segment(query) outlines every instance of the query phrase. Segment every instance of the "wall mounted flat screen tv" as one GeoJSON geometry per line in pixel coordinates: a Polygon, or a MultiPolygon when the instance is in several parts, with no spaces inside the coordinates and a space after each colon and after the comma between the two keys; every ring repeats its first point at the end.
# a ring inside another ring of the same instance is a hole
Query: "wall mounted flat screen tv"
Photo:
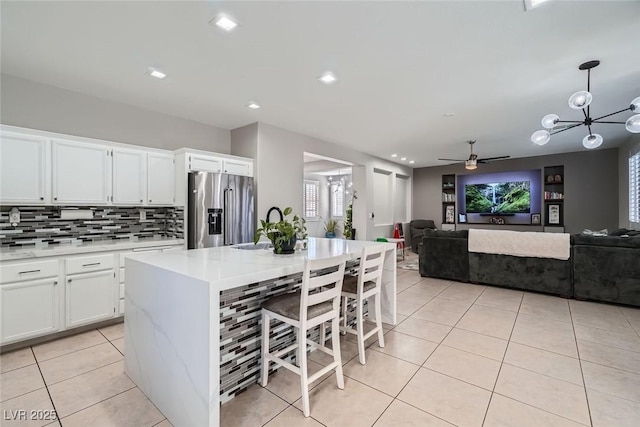
{"type": "Polygon", "coordinates": [[[516,182],[500,182],[476,184],[465,184],[465,191],[466,213],[495,214],[506,214],[529,213],[531,208],[531,190],[530,181],[520,181],[516,182]]]}

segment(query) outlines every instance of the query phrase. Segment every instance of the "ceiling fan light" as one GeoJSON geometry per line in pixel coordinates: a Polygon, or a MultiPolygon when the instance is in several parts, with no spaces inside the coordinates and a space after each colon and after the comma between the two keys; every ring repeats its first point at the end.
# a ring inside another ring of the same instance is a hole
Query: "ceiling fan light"
{"type": "Polygon", "coordinates": [[[569,107],[573,109],[580,110],[587,107],[591,103],[592,99],[591,93],[584,91],[579,91],[570,96],[568,101],[569,107]]]}
{"type": "Polygon", "coordinates": [[[630,109],[633,111],[640,112],[640,97],[637,97],[631,101],[630,105],[630,109]]]}
{"type": "Polygon", "coordinates": [[[632,116],[626,121],[625,126],[627,130],[628,131],[632,133],[640,133],[640,114],[635,114],[637,115],[632,116]]]}
{"type": "Polygon", "coordinates": [[[544,145],[548,143],[550,139],[550,135],[548,131],[544,130],[539,130],[535,132],[534,132],[531,137],[531,141],[536,144],[541,146],[544,145]]]}
{"type": "Polygon", "coordinates": [[[465,163],[465,169],[469,170],[473,170],[477,168],[477,160],[473,159],[475,160],[466,160],[465,163]]]}
{"type": "Polygon", "coordinates": [[[541,122],[542,126],[546,129],[553,129],[558,122],[559,120],[559,116],[555,114],[547,114],[542,118],[541,122]]]}
{"type": "Polygon", "coordinates": [[[603,143],[603,139],[601,135],[597,134],[591,134],[586,136],[583,140],[583,146],[588,149],[594,149],[598,147],[603,143]]]}

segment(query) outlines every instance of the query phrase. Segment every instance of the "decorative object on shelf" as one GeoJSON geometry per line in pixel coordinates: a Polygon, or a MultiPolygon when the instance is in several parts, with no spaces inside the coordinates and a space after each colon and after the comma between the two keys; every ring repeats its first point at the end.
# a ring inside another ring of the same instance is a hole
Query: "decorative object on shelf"
{"type": "Polygon", "coordinates": [[[548,183],[554,183],[555,179],[556,178],[552,175],[548,175],[550,176],[547,176],[546,181],[548,183]]]}
{"type": "Polygon", "coordinates": [[[458,222],[461,223],[465,223],[467,222],[467,218],[466,214],[461,213],[459,214],[458,215],[458,222]]]}
{"type": "MultiPolygon", "coordinates": [[[[477,154],[473,153],[473,146],[476,142],[476,140],[470,140],[466,142],[470,145],[470,154],[469,158],[465,160],[440,158],[437,160],[445,161],[464,162],[466,170],[473,170],[477,168],[477,164],[483,164],[488,163],[492,161],[506,159],[511,157],[509,156],[502,156],[486,158],[479,159],[477,154]]],[[[443,186],[444,189],[444,183],[443,186]]]]}
{"type": "Polygon", "coordinates": [[[555,204],[552,204],[548,205],[548,223],[554,225],[559,225],[560,223],[560,205],[555,204]]]}
{"type": "Polygon", "coordinates": [[[584,120],[565,121],[561,120],[557,114],[548,114],[543,117],[541,121],[543,127],[549,130],[539,130],[533,133],[531,137],[531,141],[538,145],[543,145],[549,142],[550,136],[582,125],[587,126],[589,133],[583,140],[583,146],[588,149],[593,149],[598,147],[603,143],[603,139],[601,135],[593,133],[591,129],[592,124],[624,124],[627,130],[632,133],[640,133],[640,100],[640,96],[633,99],[627,108],[595,118],[591,118],[590,111],[590,104],[592,100],[592,95],[590,92],[590,75],[591,69],[596,67],[600,64],[600,60],[592,60],[582,64],[577,68],[580,70],[587,70],[588,75],[587,82],[587,90],[574,93],[568,100],[569,107],[575,110],[582,110],[584,116],[584,120]],[[624,112],[629,110],[636,113],[624,122],[620,121],[603,121],[602,119],[624,112]],[[558,123],[564,123],[569,124],[562,128],[557,127],[558,123]]]}
{"type": "Polygon", "coordinates": [[[556,174],[554,178],[554,182],[557,183],[562,183],[562,176],[558,174],[556,174]]]}
{"type": "Polygon", "coordinates": [[[338,221],[334,219],[330,219],[325,222],[325,237],[328,238],[335,238],[337,233],[339,233],[340,229],[340,227],[338,221]]]}
{"type": "Polygon", "coordinates": [[[492,224],[499,225],[505,225],[505,219],[502,217],[491,217],[490,219],[490,223],[492,224]]]}
{"type": "Polygon", "coordinates": [[[531,224],[536,224],[536,225],[541,223],[541,214],[537,213],[539,214],[532,214],[531,217],[531,224]]]}
{"type": "MultiPolygon", "coordinates": [[[[294,215],[291,221],[287,220],[287,216],[291,215],[292,211],[291,207],[285,208],[279,221],[274,223],[269,221],[269,215],[275,208],[271,208],[267,216],[267,220],[260,220],[261,227],[257,229],[254,238],[254,244],[257,244],[261,236],[267,237],[272,243],[274,247],[274,253],[279,254],[291,254],[295,252],[295,248],[296,242],[299,237],[306,238],[307,232],[304,218],[294,215]]],[[[279,212],[279,209],[275,209],[279,212]]]]}
{"type": "Polygon", "coordinates": [[[352,190],[352,200],[347,209],[346,210],[346,217],[344,225],[344,229],[343,234],[345,238],[351,240],[355,240],[356,229],[352,228],[353,210],[353,200],[357,200],[357,194],[356,190],[352,190]]]}
{"type": "Polygon", "coordinates": [[[445,220],[446,223],[455,223],[455,206],[453,205],[447,205],[446,207],[445,220]]]}

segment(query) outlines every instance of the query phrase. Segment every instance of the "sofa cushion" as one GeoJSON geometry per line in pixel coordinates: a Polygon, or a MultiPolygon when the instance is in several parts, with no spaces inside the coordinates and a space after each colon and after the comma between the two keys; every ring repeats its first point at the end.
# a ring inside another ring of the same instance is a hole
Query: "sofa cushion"
{"type": "Polygon", "coordinates": [[[629,237],[607,236],[594,236],[579,234],[571,235],[571,242],[573,246],[577,245],[584,246],[599,246],[610,247],[633,248],[640,248],[640,236],[629,237]]]}

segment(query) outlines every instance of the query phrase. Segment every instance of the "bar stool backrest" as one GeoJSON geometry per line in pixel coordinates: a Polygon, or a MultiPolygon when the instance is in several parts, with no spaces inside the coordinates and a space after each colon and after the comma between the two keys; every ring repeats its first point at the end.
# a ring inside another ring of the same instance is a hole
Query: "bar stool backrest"
{"type": "Polygon", "coordinates": [[[301,292],[300,317],[301,324],[305,324],[307,320],[308,307],[316,305],[324,302],[331,301],[333,306],[332,315],[339,316],[340,298],[344,276],[346,256],[342,255],[323,259],[306,259],[305,266],[302,278],[301,292]]]}
{"type": "Polygon", "coordinates": [[[387,250],[384,245],[378,245],[374,246],[363,248],[360,260],[360,264],[359,268],[357,290],[359,294],[362,294],[364,283],[368,281],[373,281],[376,285],[376,289],[380,288],[383,269],[384,257],[385,251],[387,250]]]}

